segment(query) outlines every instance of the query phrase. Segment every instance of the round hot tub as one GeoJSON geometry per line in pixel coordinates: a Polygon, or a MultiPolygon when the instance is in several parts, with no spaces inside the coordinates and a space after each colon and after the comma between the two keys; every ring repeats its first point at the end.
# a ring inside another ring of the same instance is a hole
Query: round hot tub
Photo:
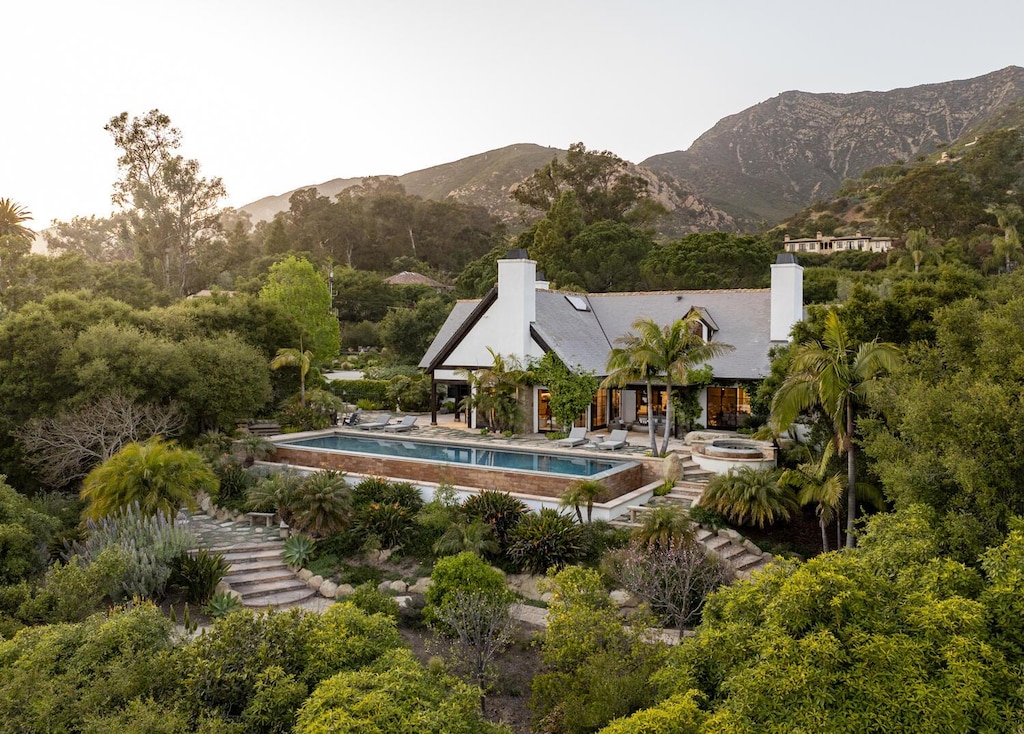
{"type": "Polygon", "coordinates": [[[738,439],[718,439],[704,445],[702,453],[709,457],[727,459],[759,459],[763,456],[761,448],[755,443],[738,439]]]}

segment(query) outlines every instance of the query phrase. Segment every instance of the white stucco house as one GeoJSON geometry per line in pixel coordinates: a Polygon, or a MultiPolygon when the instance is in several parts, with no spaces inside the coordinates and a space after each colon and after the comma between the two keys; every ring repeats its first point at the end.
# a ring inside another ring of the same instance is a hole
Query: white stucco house
{"type": "MultiPolygon", "coordinates": [[[[419,364],[432,377],[435,412],[437,387],[445,383],[456,400],[469,393],[467,383],[458,371],[483,368],[494,364],[489,349],[506,356],[513,355],[524,365],[552,350],[568,367],[579,367],[605,377],[609,352],[637,319],[650,318],[663,325],[698,311],[706,339],[732,345],[734,349],[710,361],[715,379],[699,396],[703,412],[699,421],[708,427],[731,428],[741,426],[750,412],[748,388],[770,373],[769,350],[773,345],[787,343],[793,325],[803,318],[803,272],[794,255],[782,253],[771,267],[771,288],[762,289],[705,290],[591,294],[551,290],[545,281],[537,279],[536,263],[522,250],[512,250],[498,265],[498,285],[481,299],[458,301],[419,364]]],[[[599,390],[589,411],[577,422],[591,430],[622,422],[635,425],[663,417],[666,398],[663,389],[656,390],[652,406],[646,405],[646,386],[639,384],[599,390]]],[[[534,386],[526,402],[534,433],[553,429],[545,386],[534,386]]]]}

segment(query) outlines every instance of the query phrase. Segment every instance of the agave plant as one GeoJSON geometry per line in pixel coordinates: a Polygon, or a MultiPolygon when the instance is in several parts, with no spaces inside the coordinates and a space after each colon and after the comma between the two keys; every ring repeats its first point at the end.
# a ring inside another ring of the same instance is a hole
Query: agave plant
{"type": "Polygon", "coordinates": [[[304,567],[311,557],[314,549],[314,541],[307,536],[299,534],[300,535],[293,535],[286,540],[282,549],[282,557],[286,564],[293,568],[300,568],[304,567]]]}
{"type": "Polygon", "coordinates": [[[242,605],[239,598],[229,592],[220,592],[212,596],[205,609],[206,613],[211,617],[216,618],[221,618],[236,610],[240,609],[242,605]]]}

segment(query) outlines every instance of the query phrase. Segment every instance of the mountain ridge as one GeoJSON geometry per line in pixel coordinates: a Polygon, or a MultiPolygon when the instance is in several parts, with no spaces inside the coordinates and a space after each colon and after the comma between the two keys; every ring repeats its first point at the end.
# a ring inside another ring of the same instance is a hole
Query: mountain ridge
{"type": "MultiPolygon", "coordinates": [[[[870,168],[933,153],[996,124],[1024,122],[1024,67],[1012,66],[977,77],[880,91],[811,93],[791,89],[722,119],[694,141],[688,149],[653,155],[638,163],[628,163],[631,171],[648,179],[651,193],[670,212],[657,227],[663,236],[672,237],[699,230],[748,231],[770,227],[815,202],[833,195],[847,178],[854,178],[870,168]]],[[[427,199],[451,199],[483,206],[512,228],[525,226],[537,213],[524,211],[509,196],[514,186],[565,150],[528,143],[517,143],[453,161],[395,176],[408,193],[427,199]]],[[[295,190],[240,206],[259,222],[288,209],[288,199],[295,190]]],[[[331,180],[315,186],[321,195],[330,197],[371,177],[331,180]]]]}

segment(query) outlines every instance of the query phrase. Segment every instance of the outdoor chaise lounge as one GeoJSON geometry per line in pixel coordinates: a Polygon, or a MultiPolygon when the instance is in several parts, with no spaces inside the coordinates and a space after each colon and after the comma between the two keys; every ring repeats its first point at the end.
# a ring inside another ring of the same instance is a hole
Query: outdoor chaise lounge
{"type": "Polygon", "coordinates": [[[626,446],[628,433],[626,430],[612,430],[607,439],[598,443],[597,446],[599,449],[610,450],[615,450],[620,449],[626,446]]]}
{"type": "Polygon", "coordinates": [[[554,444],[565,447],[574,447],[582,445],[587,442],[586,436],[587,430],[585,427],[572,427],[568,437],[556,440],[554,444]]]}
{"type": "Polygon", "coordinates": [[[403,432],[411,430],[415,427],[417,416],[413,415],[405,415],[399,422],[386,425],[382,428],[386,432],[403,432]]]}
{"type": "Polygon", "coordinates": [[[384,414],[376,420],[357,423],[356,427],[363,430],[371,430],[382,429],[388,425],[391,419],[391,414],[384,414]]]}

